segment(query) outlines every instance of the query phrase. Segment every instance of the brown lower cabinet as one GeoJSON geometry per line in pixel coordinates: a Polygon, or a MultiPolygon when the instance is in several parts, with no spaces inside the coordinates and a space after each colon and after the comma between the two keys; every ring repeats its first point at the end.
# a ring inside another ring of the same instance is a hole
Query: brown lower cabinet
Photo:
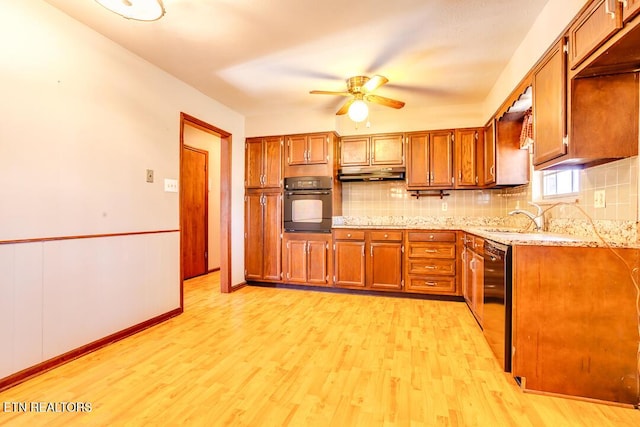
{"type": "Polygon", "coordinates": [[[483,255],[484,247],[484,239],[464,232],[463,242],[464,248],[461,257],[462,265],[461,272],[462,290],[463,296],[470,310],[482,328],[483,322],[484,300],[484,259],[483,255]]]}
{"type": "Polygon", "coordinates": [[[330,282],[333,253],[331,249],[331,234],[323,233],[284,233],[283,240],[283,274],[285,283],[298,284],[304,284],[316,286],[328,286],[332,283],[330,282]]]}
{"type": "Polygon", "coordinates": [[[456,231],[421,231],[406,231],[405,277],[406,287],[405,292],[411,292],[446,295],[459,295],[457,283],[457,267],[458,261],[456,256],[458,252],[456,231]]]}
{"type": "Polygon", "coordinates": [[[348,229],[337,229],[333,231],[334,245],[334,285],[338,287],[355,288],[363,288],[375,290],[392,290],[399,291],[403,289],[402,270],[403,231],[393,230],[370,230],[348,229]]]}

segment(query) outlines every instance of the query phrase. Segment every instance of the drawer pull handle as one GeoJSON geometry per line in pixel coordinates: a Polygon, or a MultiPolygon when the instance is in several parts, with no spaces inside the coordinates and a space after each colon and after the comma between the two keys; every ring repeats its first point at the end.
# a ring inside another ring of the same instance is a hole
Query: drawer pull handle
{"type": "Polygon", "coordinates": [[[428,253],[437,253],[438,251],[434,249],[426,249],[425,252],[428,253]]]}
{"type": "Polygon", "coordinates": [[[432,265],[428,266],[423,267],[426,269],[434,270],[438,268],[437,267],[432,265]]]}
{"type": "Polygon", "coordinates": [[[437,285],[437,283],[435,282],[429,281],[425,281],[425,285],[427,286],[431,286],[432,287],[437,285]]]}

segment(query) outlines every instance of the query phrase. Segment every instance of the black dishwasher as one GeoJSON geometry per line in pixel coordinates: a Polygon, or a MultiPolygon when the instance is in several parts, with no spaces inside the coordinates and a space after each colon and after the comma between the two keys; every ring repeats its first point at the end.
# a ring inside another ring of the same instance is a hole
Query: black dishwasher
{"type": "Polygon", "coordinates": [[[491,348],[505,372],[511,372],[511,339],[512,285],[511,246],[498,243],[485,239],[484,254],[484,286],[483,329],[485,337],[491,348]]]}

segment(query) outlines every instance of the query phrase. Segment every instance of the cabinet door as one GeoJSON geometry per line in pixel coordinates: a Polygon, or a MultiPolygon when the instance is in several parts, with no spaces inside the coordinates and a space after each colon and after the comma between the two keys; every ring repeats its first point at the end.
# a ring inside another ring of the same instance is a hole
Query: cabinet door
{"type": "Polygon", "coordinates": [[[471,129],[456,130],[456,138],[454,143],[456,147],[457,179],[456,186],[475,186],[478,184],[477,161],[478,156],[477,149],[478,134],[476,130],[471,129]]]}
{"type": "Polygon", "coordinates": [[[340,162],[340,166],[368,166],[370,161],[369,144],[369,137],[347,137],[341,139],[340,162]]]}
{"type": "Polygon", "coordinates": [[[263,196],[262,192],[250,193],[245,196],[245,280],[259,280],[263,278],[263,196]]]}
{"type": "Polygon", "coordinates": [[[461,279],[462,283],[462,288],[463,296],[466,302],[470,309],[472,309],[472,297],[471,274],[471,262],[471,253],[468,248],[465,247],[463,250],[461,257],[462,257],[462,275],[461,279]]]}
{"type": "Polygon", "coordinates": [[[421,133],[407,135],[407,188],[424,188],[429,186],[429,133],[421,133]]]}
{"type": "Polygon", "coordinates": [[[402,244],[398,242],[377,242],[371,241],[369,248],[369,254],[367,277],[368,286],[374,289],[389,289],[398,290],[402,289],[402,244]]]}
{"type": "Polygon", "coordinates": [[[365,287],[365,241],[335,241],[335,252],[334,256],[335,262],[335,285],[349,287],[365,287]]]}
{"type": "Polygon", "coordinates": [[[303,240],[287,240],[285,244],[286,260],[286,268],[285,277],[288,282],[307,283],[307,241],[303,240]]]}
{"type": "Polygon", "coordinates": [[[484,294],[484,260],[482,256],[474,252],[469,252],[471,255],[471,274],[472,310],[481,326],[482,326],[483,322],[484,294]]]}
{"type": "Polygon", "coordinates": [[[623,16],[624,22],[626,22],[635,16],[640,10],[640,0],[627,0],[626,5],[623,1],[623,16]]]}
{"type": "Polygon", "coordinates": [[[306,164],[307,148],[307,140],[306,136],[302,135],[298,135],[287,137],[287,159],[288,165],[302,165],[306,164]]]}
{"type": "Polygon", "coordinates": [[[582,63],[585,59],[599,47],[606,42],[609,37],[622,28],[622,20],[621,5],[615,0],[596,0],[593,4],[571,27],[569,31],[570,41],[570,53],[569,62],[572,70],[582,63]]]}
{"type": "Polygon", "coordinates": [[[390,135],[376,135],[371,137],[371,158],[370,165],[389,166],[399,166],[404,165],[404,153],[403,134],[392,134],[390,135]]]}
{"type": "Polygon", "coordinates": [[[324,285],[328,284],[328,243],[325,241],[320,241],[309,240],[307,243],[307,256],[308,260],[307,275],[307,283],[315,285],[324,285]]]}
{"type": "Polygon", "coordinates": [[[568,151],[563,139],[567,134],[566,127],[567,84],[566,55],[564,48],[564,40],[560,40],[554,47],[533,74],[533,99],[534,131],[535,139],[533,164],[537,165],[564,155],[568,151]]]}
{"type": "Polygon", "coordinates": [[[482,184],[487,185],[494,184],[496,181],[495,171],[496,159],[496,144],[494,119],[493,118],[484,130],[483,159],[484,163],[482,184]]]}
{"type": "Polygon", "coordinates": [[[278,281],[281,279],[281,251],[282,207],[281,195],[278,193],[264,193],[263,202],[264,206],[263,223],[264,234],[263,239],[263,280],[278,281]]]}
{"type": "Polygon", "coordinates": [[[246,140],[245,149],[245,188],[261,188],[263,180],[263,161],[264,157],[263,142],[262,138],[250,138],[246,140]]]}
{"type": "Polygon", "coordinates": [[[307,153],[306,157],[307,159],[307,164],[326,164],[328,155],[328,139],[326,135],[322,134],[320,135],[309,135],[307,138],[307,153]]]}
{"type": "Polygon", "coordinates": [[[430,134],[429,155],[430,153],[430,176],[431,174],[430,186],[449,187],[453,186],[453,158],[451,132],[448,131],[444,132],[434,132],[430,134]]]}
{"type": "Polygon", "coordinates": [[[264,139],[264,147],[263,188],[280,188],[282,184],[282,147],[283,143],[281,137],[270,137],[264,139]]]}

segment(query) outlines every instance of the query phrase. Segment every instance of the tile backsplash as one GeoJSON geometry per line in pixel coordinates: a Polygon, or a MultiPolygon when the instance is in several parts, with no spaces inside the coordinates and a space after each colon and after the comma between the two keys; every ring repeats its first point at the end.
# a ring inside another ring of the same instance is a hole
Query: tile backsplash
{"type": "MultiPolygon", "coordinates": [[[[511,188],[484,190],[451,190],[443,192],[450,195],[443,197],[414,197],[406,191],[404,181],[384,181],[380,182],[359,182],[343,183],[343,217],[428,217],[441,220],[448,219],[458,220],[477,218],[503,218],[517,226],[527,223],[528,219],[524,216],[508,217],[508,212],[518,207],[533,210],[527,203],[533,199],[533,184],[511,188]]],[[[551,231],[568,231],[578,234],[589,233],[591,219],[608,229],[616,229],[625,230],[625,238],[629,238],[630,228],[633,232],[631,239],[635,240],[638,218],[638,157],[633,157],[586,169],[580,171],[580,192],[575,203],[562,202],[556,205],[553,199],[544,202],[545,216],[551,231]],[[605,190],[605,208],[594,207],[594,194],[595,190],[605,190]]]]}

